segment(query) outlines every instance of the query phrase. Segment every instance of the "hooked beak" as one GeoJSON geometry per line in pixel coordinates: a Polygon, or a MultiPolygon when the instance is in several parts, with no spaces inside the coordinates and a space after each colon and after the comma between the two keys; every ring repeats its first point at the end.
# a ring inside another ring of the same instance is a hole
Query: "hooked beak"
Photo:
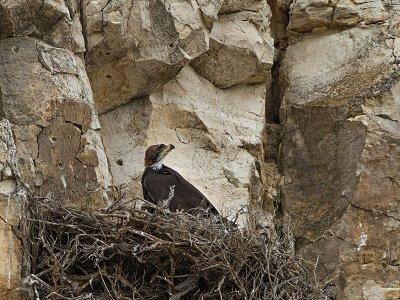
{"type": "Polygon", "coordinates": [[[176,148],[175,147],[175,146],[171,144],[167,145],[165,149],[160,153],[158,161],[159,161],[165,158],[170,151],[176,148]]]}

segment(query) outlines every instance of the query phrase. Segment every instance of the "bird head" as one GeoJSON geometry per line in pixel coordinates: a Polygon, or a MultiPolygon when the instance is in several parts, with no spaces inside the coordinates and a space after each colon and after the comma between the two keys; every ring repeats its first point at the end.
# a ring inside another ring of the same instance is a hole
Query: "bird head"
{"type": "Polygon", "coordinates": [[[171,150],[175,149],[175,146],[171,144],[167,145],[163,144],[156,144],[158,145],[153,145],[147,148],[146,152],[145,153],[145,167],[156,166],[158,165],[161,166],[162,161],[171,150]]]}

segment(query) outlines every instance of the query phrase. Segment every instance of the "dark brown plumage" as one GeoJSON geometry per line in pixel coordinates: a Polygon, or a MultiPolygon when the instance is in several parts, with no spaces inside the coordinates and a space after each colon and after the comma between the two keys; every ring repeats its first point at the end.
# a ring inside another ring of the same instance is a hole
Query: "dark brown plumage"
{"type": "Polygon", "coordinates": [[[218,214],[218,212],[215,208],[202,193],[186,180],[176,171],[162,164],[162,161],[169,152],[176,148],[172,145],[159,144],[150,146],[146,151],[145,156],[145,170],[142,177],[142,186],[144,199],[154,204],[159,204],[164,201],[169,197],[171,187],[173,187],[173,196],[170,201],[168,206],[171,211],[184,210],[190,212],[194,211],[198,208],[206,209],[213,214],[218,214]]]}

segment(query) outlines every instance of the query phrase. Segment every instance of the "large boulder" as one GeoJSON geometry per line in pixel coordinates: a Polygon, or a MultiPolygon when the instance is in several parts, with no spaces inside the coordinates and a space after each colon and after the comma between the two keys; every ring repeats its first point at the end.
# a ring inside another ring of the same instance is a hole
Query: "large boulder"
{"type": "Polygon", "coordinates": [[[198,73],[219,87],[224,88],[232,86],[239,83],[266,82],[270,77],[270,70],[272,66],[274,58],[274,48],[269,26],[271,17],[271,12],[265,0],[253,0],[251,1],[227,1],[221,6],[219,11],[218,20],[213,22],[210,34],[210,47],[208,51],[194,60],[191,64],[196,71],[198,73]]]}
{"type": "Polygon", "coordinates": [[[65,16],[71,17],[68,7],[64,1],[65,0],[20,0],[14,1],[2,0],[0,3],[0,13],[1,17],[0,22],[0,37],[11,37],[16,35],[33,34],[39,34],[45,32],[57,23],[59,19],[65,16]]]}
{"type": "Polygon", "coordinates": [[[195,2],[180,0],[159,0],[109,1],[85,0],[83,8],[87,40],[87,48],[86,59],[88,74],[93,88],[96,105],[100,113],[104,112],[128,102],[132,99],[150,94],[175,76],[184,65],[194,58],[208,49],[209,39],[208,30],[202,20],[200,9],[195,2]]]}
{"type": "Polygon", "coordinates": [[[15,36],[22,36],[27,35],[39,37],[51,45],[68,49],[76,53],[81,53],[85,51],[85,44],[80,21],[80,12],[79,1],[75,0],[2,0],[0,3],[0,38],[7,38],[15,36]]]}

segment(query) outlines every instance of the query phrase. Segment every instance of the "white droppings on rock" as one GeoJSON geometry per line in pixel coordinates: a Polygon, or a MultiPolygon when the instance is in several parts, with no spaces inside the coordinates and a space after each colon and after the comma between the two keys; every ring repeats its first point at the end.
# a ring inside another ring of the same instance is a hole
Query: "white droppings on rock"
{"type": "Polygon", "coordinates": [[[66,187],[67,189],[66,179],[65,181],[65,177],[63,174],[60,178],[61,181],[65,189],[66,187]]]}
{"type": "Polygon", "coordinates": [[[368,236],[363,231],[360,236],[360,239],[359,244],[357,248],[357,251],[359,251],[364,247],[367,245],[368,236]]]}

